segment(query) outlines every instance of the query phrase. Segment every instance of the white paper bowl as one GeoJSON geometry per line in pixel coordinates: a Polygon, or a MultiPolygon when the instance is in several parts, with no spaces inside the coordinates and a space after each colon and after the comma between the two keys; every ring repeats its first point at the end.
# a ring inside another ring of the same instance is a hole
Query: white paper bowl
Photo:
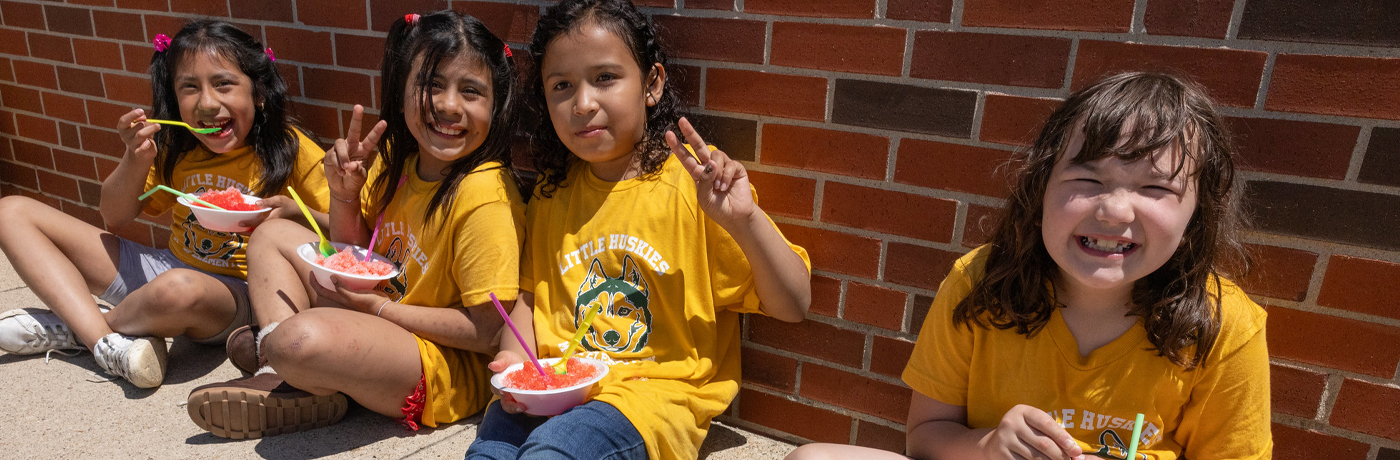
{"type": "MultiPolygon", "coordinates": [[[[551,416],[560,414],[569,409],[583,403],[593,386],[608,374],[609,368],[603,361],[575,356],[570,359],[594,365],[599,371],[593,378],[572,386],[551,390],[522,390],[510,388],[504,385],[505,376],[523,368],[525,363],[518,363],[491,377],[491,384],[502,392],[513,396],[515,400],[525,405],[527,409],[525,413],[538,416],[551,416]]],[[[551,366],[562,358],[539,359],[546,372],[552,372],[551,366]]]]}
{"type": "MultiPolygon", "coordinates": [[[[396,267],[390,274],[379,277],[370,277],[351,274],[330,269],[317,263],[319,240],[297,246],[297,254],[311,266],[313,276],[320,285],[331,290],[335,289],[331,279],[332,274],[339,276],[348,288],[352,290],[365,290],[375,287],[380,282],[397,276],[400,270],[396,267]]],[[[338,252],[347,247],[352,248],[352,252],[358,260],[364,260],[366,249],[349,244],[332,242],[331,244],[338,252]]],[[[393,265],[393,261],[377,254],[372,254],[372,259],[393,265]]]]}
{"type": "MultiPolygon", "coordinates": [[[[240,226],[239,222],[253,218],[261,214],[270,212],[272,208],[265,208],[254,211],[231,211],[208,208],[193,202],[182,196],[177,198],[177,202],[190,208],[201,226],[209,230],[223,232],[246,232],[252,228],[240,226]]],[[[253,204],[260,200],[260,197],[245,194],[241,194],[245,203],[253,204]]]]}

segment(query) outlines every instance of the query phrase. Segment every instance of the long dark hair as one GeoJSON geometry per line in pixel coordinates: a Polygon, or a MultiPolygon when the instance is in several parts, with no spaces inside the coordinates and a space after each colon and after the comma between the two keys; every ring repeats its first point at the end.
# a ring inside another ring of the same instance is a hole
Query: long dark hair
{"type": "Polygon", "coordinates": [[[1071,162],[1078,165],[1114,155],[1126,161],[1153,160],[1155,155],[1174,150],[1183,154],[1173,161],[1173,174],[1186,174],[1195,181],[1198,203],[1178,249],[1163,266],[1134,283],[1129,315],[1142,317],[1148,337],[1159,355],[1184,368],[1193,369],[1210,353],[1220,329],[1221,277],[1233,277],[1248,270],[1249,257],[1237,235],[1245,224],[1234,182],[1234,156],[1226,126],[1203,89],[1184,78],[1158,73],[1126,73],[1108,77],[1074,93],[1049,117],[1031,148],[1018,155],[1022,165],[989,247],[985,275],[953,311],[956,323],[984,325],[983,314],[992,326],[1031,335],[1043,328],[1059,305],[1052,288],[1060,271],[1046,250],[1041,234],[1044,196],[1053,167],[1066,150],[1075,130],[1082,126],[1085,144],[1071,162]],[[1131,132],[1122,133],[1123,126],[1131,125],[1131,132]]]}
{"type": "MultiPolygon", "coordinates": [[[[300,145],[293,119],[287,113],[286,84],[260,42],[245,32],[226,22],[211,20],[195,20],[185,25],[171,41],[167,50],[153,54],[150,66],[154,118],[180,120],[180,110],[173,83],[176,69],[197,53],[212,52],[238,65],[240,71],[252,80],[254,100],[262,102],[255,115],[246,143],[253,148],[260,165],[257,189],[250,192],[262,198],[277,195],[286,185],[288,177],[293,171],[300,145]]],[[[187,153],[200,145],[194,135],[183,129],[163,129],[154,134],[159,153],[156,160],[164,182],[171,183],[174,169],[187,153]]]]}
{"type": "Polygon", "coordinates": [[[431,222],[442,211],[451,207],[459,181],[481,165],[493,161],[499,162],[517,184],[519,179],[511,165],[511,143],[514,130],[513,101],[517,79],[512,59],[506,55],[506,44],[486,28],[478,19],[450,10],[445,10],[419,16],[412,25],[403,18],[397,19],[390,28],[382,61],[381,118],[387,122],[387,128],[379,143],[379,159],[386,165],[383,171],[373,182],[370,195],[379,197],[374,207],[380,212],[389,205],[396,193],[398,180],[405,172],[409,159],[418,153],[419,143],[410,130],[404,115],[406,90],[410,83],[418,95],[423,120],[436,120],[430,85],[440,64],[464,53],[475,55],[490,69],[493,101],[490,130],[482,145],[468,155],[452,162],[430,201],[425,214],[425,221],[431,222]],[[414,74],[413,62],[421,57],[421,67],[414,74]]]}
{"type": "MultiPolygon", "coordinates": [[[[547,53],[547,45],[560,35],[577,29],[585,24],[595,24],[618,36],[627,44],[645,79],[656,63],[667,67],[667,56],[650,20],[626,0],[565,0],[547,9],[540,18],[531,40],[533,63],[527,94],[530,119],[533,129],[528,133],[534,166],[541,173],[543,185],[540,189],[541,196],[550,197],[555,190],[564,186],[568,170],[576,158],[560,140],[552,125],[544,92],[542,65],[547,53]]],[[[676,125],[684,112],[684,105],[673,85],[665,84],[658,103],[648,108],[644,135],[634,148],[638,153],[642,175],[654,174],[660,170],[670,153],[664,134],[676,125]]]]}

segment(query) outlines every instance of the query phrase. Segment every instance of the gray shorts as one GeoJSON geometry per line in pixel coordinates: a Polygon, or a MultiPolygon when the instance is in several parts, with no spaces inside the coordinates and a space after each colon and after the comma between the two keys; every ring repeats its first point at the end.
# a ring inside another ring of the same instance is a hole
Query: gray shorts
{"type": "Polygon", "coordinates": [[[166,271],[179,268],[195,270],[219,280],[228,287],[235,300],[236,308],[234,319],[224,330],[212,337],[192,340],[197,343],[222,345],[232,331],[242,326],[252,324],[253,318],[246,281],[236,277],[205,272],[180,260],[169,249],[156,249],[119,237],[119,260],[117,268],[118,275],[98,299],[116,306],[132,292],[139,289],[166,271]]]}

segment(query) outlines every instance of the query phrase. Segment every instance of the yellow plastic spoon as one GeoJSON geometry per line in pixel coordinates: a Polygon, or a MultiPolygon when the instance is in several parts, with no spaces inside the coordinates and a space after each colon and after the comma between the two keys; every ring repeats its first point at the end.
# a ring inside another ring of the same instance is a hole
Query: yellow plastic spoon
{"type": "Polygon", "coordinates": [[[182,122],[169,120],[153,119],[146,119],[145,121],[153,123],[184,127],[196,133],[205,134],[213,133],[221,130],[223,128],[196,128],[182,122]]]}
{"type": "Polygon", "coordinates": [[[335,249],[324,235],[307,207],[290,185],[287,188],[307,220],[311,225],[320,238],[318,249],[322,256],[327,257],[332,257],[335,253],[335,249]]]}
{"type": "Polygon", "coordinates": [[[593,321],[603,308],[601,302],[598,307],[594,309],[590,309],[569,343],[569,348],[563,358],[551,366],[556,374],[567,374],[567,370],[566,363],[580,347],[580,341],[585,333],[589,330],[593,321]]]}

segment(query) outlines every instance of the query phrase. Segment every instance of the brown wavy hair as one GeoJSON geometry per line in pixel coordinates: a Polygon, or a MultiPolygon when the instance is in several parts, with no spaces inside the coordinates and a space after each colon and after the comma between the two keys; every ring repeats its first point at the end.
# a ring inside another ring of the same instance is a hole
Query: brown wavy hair
{"type": "Polygon", "coordinates": [[[1010,329],[1031,337],[1047,324],[1055,309],[1065,307],[1054,298],[1060,270],[1045,248],[1041,233],[1045,193],[1054,164],[1065,154],[1074,131],[1082,127],[1086,142],[1071,162],[1079,165],[1114,155],[1126,162],[1155,159],[1156,155],[1175,151],[1184,153],[1172,161],[1174,174],[1185,174],[1194,179],[1199,200],[1179,247],[1166,264],[1134,283],[1129,315],[1141,317],[1149,339],[1158,354],[1189,370],[1201,364],[1212,349],[1220,330],[1221,278],[1236,278],[1249,270],[1249,257],[1238,237],[1245,223],[1234,181],[1234,153],[1226,127],[1205,91],[1193,82],[1174,75],[1136,72],[1110,76],[1072,94],[1046,121],[1030,149],[1018,153],[1012,163],[1021,165],[987,252],[985,275],[954,310],[955,324],[1010,329]]]}

